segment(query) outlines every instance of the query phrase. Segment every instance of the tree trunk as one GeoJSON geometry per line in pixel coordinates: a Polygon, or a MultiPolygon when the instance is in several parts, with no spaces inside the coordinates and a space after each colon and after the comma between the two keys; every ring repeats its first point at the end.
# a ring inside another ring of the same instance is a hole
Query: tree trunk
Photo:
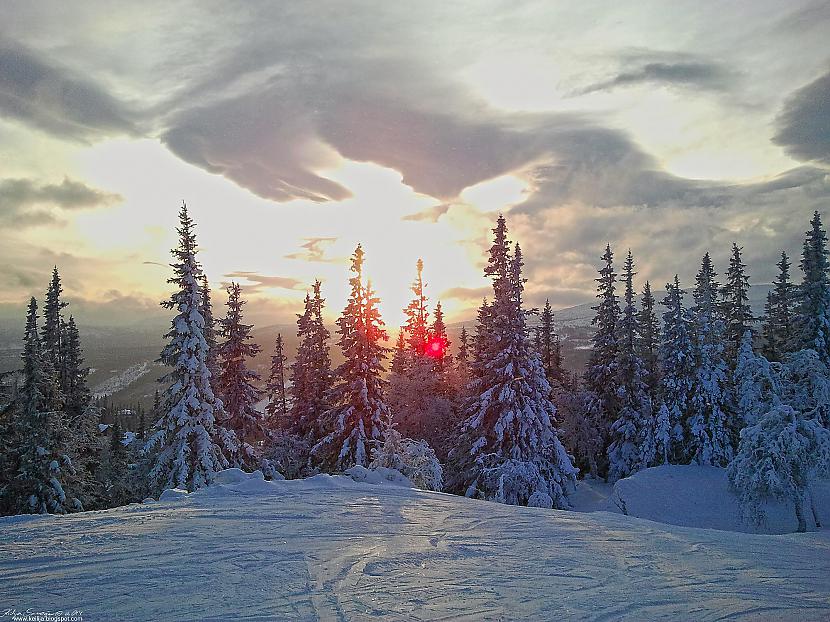
{"type": "Polygon", "coordinates": [[[812,513],[816,528],[821,528],[821,524],[818,515],[813,492],[812,487],[808,489],[808,493],[810,498],[810,504],[812,513]]]}
{"type": "Polygon", "coordinates": [[[806,524],[805,519],[803,513],[803,495],[798,493],[794,493],[794,500],[796,516],[798,521],[798,525],[797,532],[801,533],[806,532],[806,524]]]}

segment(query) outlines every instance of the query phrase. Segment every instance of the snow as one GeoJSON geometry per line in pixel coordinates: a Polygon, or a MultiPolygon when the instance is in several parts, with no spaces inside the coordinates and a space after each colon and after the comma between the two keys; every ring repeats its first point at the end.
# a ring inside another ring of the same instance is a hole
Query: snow
{"type": "Polygon", "coordinates": [[[93,396],[97,398],[108,396],[118,392],[126,388],[148,373],[152,370],[152,361],[145,361],[133,365],[121,371],[117,370],[111,370],[114,375],[99,384],[92,389],[93,396]]]}
{"type": "MultiPolygon", "coordinates": [[[[672,525],[751,533],[767,533],[778,534],[794,532],[797,526],[794,507],[791,503],[768,503],[764,505],[767,515],[766,524],[760,527],[745,523],[741,520],[741,511],[737,498],[729,487],[725,469],[714,467],[691,465],[664,465],[638,472],[631,477],[619,481],[614,485],[611,504],[604,507],[612,511],[620,511],[624,508],[628,515],[672,525]]],[[[813,486],[818,513],[826,526],[830,520],[830,482],[820,481],[813,486]]],[[[805,510],[808,531],[815,531],[808,503],[805,510]]],[[[598,502],[596,507],[601,509],[602,503],[598,502]]]]}
{"type": "MultiPolygon", "coordinates": [[[[460,619],[465,620],[826,620],[830,614],[830,536],[825,532],[770,536],[671,526],[610,512],[580,513],[511,506],[385,484],[358,483],[347,477],[320,475],[303,480],[265,482],[260,475],[225,470],[216,477],[222,482],[191,493],[167,491],[159,502],[63,516],[0,518],[0,583],[3,602],[20,609],[82,609],[85,622],[104,620],[374,620],[460,619]]],[[[654,498],[669,494],[669,484],[682,482],[664,467],[644,471],[616,485],[652,478],[666,488],[654,498]]],[[[682,487],[685,494],[691,484],[712,484],[718,470],[692,466],[682,487]]],[[[602,482],[591,481],[584,493],[602,496],[602,482]]],[[[656,506],[639,510],[681,520],[656,506]]],[[[637,508],[640,497],[627,490],[629,505],[637,508]]]]}

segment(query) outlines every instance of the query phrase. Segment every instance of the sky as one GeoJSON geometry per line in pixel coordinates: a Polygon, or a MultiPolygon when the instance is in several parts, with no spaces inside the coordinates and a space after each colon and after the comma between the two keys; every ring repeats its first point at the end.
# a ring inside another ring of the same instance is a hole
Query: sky
{"type": "Polygon", "coordinates": [[[292,323],[311,281],[320,277],[332,317],[343,307],[347,293],[348,257],[359,241],[367,253],[366,273],[378,291],[387,325],[399,325],[419,256],[432,303],[440,299],[450,321],[470,319],[488,288],[482,273],[491,228],[499,211],[526,255],[527,301],[561,308],[593,300],[598,259],[609,242],[620,260],[630,247],[638,267],[638,287],[648,278],[657,291],[677,272],[687,285],[707,249],[723,273],[732,242],[742,245],[753,283],[771,282],[781,249],[797,256],[810,216],[817,208],[830,221],[830,3],[790,1],[474,2],[58,2],[8,0],[0,8],[0,317],[20,314],[29,295],[42,296],[53,265],[58,264],[72,308],[89,322],[128,323],[162,312],[178,209],[185,199],[197,224],[200,256],[219,304],[229,281],[241,282],[253,323],[292,323]]]}

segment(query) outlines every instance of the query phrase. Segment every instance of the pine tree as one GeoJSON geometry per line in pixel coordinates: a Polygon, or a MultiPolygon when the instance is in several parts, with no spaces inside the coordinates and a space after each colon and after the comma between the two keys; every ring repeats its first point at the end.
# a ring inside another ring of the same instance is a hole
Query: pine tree
{"type": "Polygon", "coordinates": [[[763,501],[770,499],[793,502],[797,521],[797,531],[806,532],[806,523],[803,510],[805,496],[809,490],[811,482],[830,473],[830,432],[813,419],[804,416],[788,405],[780,404],[759,415],[757,423],[742,430],[738,454],[729,466],[727,473],[731,484],[741,503],[745,516],[757,523],[764,521],[763,501]]]}
{"type": "Polygon", "coordinates": [[[157,494],[166,488],[184,488],[192,491],[213,482],[216,472],[229,466],[229,457],[235,457],[239,448],[234,433],[222,427],[219,422],[225,418],[221,400],[216,399],[211,388],[210,373],[207,367],[208,347],[204,337],[204,319],[201,313],[202,297],[201,281],[202,269],[196,258],[197,248],[193,222],[184,203],[179,214],[179,244],[172,252],[175,262],[171,265],[175,275],[167,281],[178,288],[162,305],[177,312],[165,337],[168,341],[160,356],[160,361],[173,369],[161,380],[167,385],[160,417],[145,449],[151,454],[152,465],[149,471],[150,489],[157,494]]]}
{"type": "Polygon", "coordinates": [[[390,378],[404,375],[408,366],[408,353],[405,334],[405,330],[402,326],[398,332],[398,336],[396,342],[393,355],[390,366],[390,378]]]}
{"type": "Polygon", "coordinates": [[[120,421],[117,417],[110,428],[110,437],[105,458],[103,462],[102,477],[105,488],[109,506],[114,507],[125,505],[131,502],[133,497],[129,481],[128,452],[123,442],[124,434],[120,421]]]}
{"type": "MultiPolygon", "coordinates": [[[[608,244],[602,257],[603,265],[600,269],[597,280],[597,297],[600,303],[593,308],[596,313],[591,324],[597,328],[592,339],[593,346],[585,376],[585,383],[592,399],[589,408],[591,415],[600,425],[603,450],[604,455],[608,445],[608,430],[612,422],[616,420],[619,408],[616,390],[618,343],[618,328],[620,309],[615,291],[616,273],[613,266],[613,252],[608,244]]],[[[607,466],[604,462],[599,465],[601,475],[606,473],[607,466]]]]}
{"type": "Polygon", "coordinates": [[[491,345],[493,338],[493,332],[490,325],[491,319],[491,309],[486,297],[477,311],[476,331],[473,337],[472,344],[472,355],[470,363],[471,381],[475,383],[482,375],[487,362],[486,357],[491,345]]]}
{"type": "Polygon", "coordinates": [[[52,278],[47,290],[43,313],[44,322],[41,332],[41,340],[43,355],[48,358],[56,372],[60,370],[62,309],[68,305],[60,298],[63,290],[57,266],[53,268],[52,278]]]}
{"type": "Polygon", "coordinates": [[[741,343],[735,370],[733,376],[736,412],[740,427],[754,425],[760,415],[768,411],[779,402],[782,391],[780,379],[774,368],[766,358],[755,353],[752,346],[752,333],[747,330],[741,343]]]}
{"type": "Polygon", "coordinates": [[[29,303],[24,336],[24,348],[21,356],[23,364],[23,384],[20,390],[12,422],[13,438],[18,444],[13,451],[12,460],[15,466],[12,478],[4,491],[4,505],[10,507],[16,513],[50,513],[61,514],[71,511],[83,509],[79,500],[74,497],[70,485],[75,475],[71,458],[67,452],[68,434],[65,420],[58,411],[62,407],[57,375],[52,365],[52,353],[43,350],[37,327],[37,303],[33,297],[29,303]]]}
{"type": "Polygon", "coordinates": [[[285,429],[288,423],[287,418],[287,405],[285,383],[285,367],[287,359],[283,350],[283,338],[278,333],[275,344],[274,353],[271,358],[271,364],[269,376],[265,390],[269,401],[265,411],[269,421],[267,426],[269,430],[285,429]]]}
{"type": "Polygon", "coordinates": [[[728,369],[724,354],[724,324],[717,302],[718,285],[715,271],[708,253],[703,258],[696,280],[692,313],[694,329],[695,377],[690,402],[690,416],[688,420],[689,451],[693,462],[704,465],[726,466],[732,458],[733,450],[730,432],[737,428],[728,411],[728,369]]]}
{"type": "Polygon", "coordinates": [[[203,274],[201,282],[201,294],[200,311],[204,320],[204,325],[203,334],[208,347],[206,363],[207,367],[211,374],[211,385],[215,394],[220,393],[217,389],[217,383],[219,374],[218,359],[218,347],[216,333],[216,322],[213,314],[211,298],[211,293],[206,275],[203,274]]]}
{"type": "Polygon", "coordinates": [[[482,359],[488,361],[478,369],[480,374],[467,408],[468,417],[462,427],[460,445],[453,458],[460,469],[451,487],[465,494],[512,504],[562,508],[570,506],[567,498],[576,473],[554,427],[555,408],[550,400],[550,389],[540,361],[527,336],[525,315],[521,307],[523,284],[520,252],[511,257],[504,217],[499,215],[485,273],[492,280],[494,293],[493,304],[489,307],[487,323],[490,333],[482,359]]]}
{"type": "MultiPolygon", "coordinates": [[[[433,361],[434,372],[438,374],[442,381],[446,380],[445,375],[452,365],[452,356],[450,353],[451,342],[448,337],[441,303],[439,300],[434,311],[434,319],[428,331],[429,341],[433,350],[429,354],[433,361]]],[[[446,381],[441,383],[446,385],[446,381]]]]}
{"type": "Polygon", "coordinates": [[[610,428],[610,443],[608,448],[609,478],[612,482],[628,476],[652,463],[654,459],[654,454],[643,455],[643,449],[652,450],[655,445],[652,406],[649,396],[644,363],[637,353],[637,345],[639,332],[634,297],[633,278],[635,274],[633,257],[629,249],[622,277],[625,284],[624,307],[618,326],[618,347],[616,365],[617,377],[615,381],[619,403],[619,415],[610,428]]]}
{"type": "Polygon", "coordinates": [[[351,292],[347,304],[338,320],[338,343],[345,361],[334,371],[336,382],[329,395],[330,410],[325,415],[326,436],[312,448],[312,453],[328,471],[343,470],[354,465],[369,466],[371,446],[382,440],[382,422],[388,415],[388,408],[384,397],[383,362],[389,349],[381,345],[387,338],[377,305],[379,301],[369,285],[364,285],[363,278],[364,251],[359,244],[352,257],[350,286],[351,292]]]}
{"type": "Polygon", "coordinates": [[[749,302],[749,278],[746,272],[746,267],[742,260],[740,247],[733,243],[729,265],[726,276],[726,282],[722,290],[723,301],[722,306],[725,326],[724,335],[726,342],[724,355],[731,369],[735,366],[742,339],[747,331],[751,331],[751,325],[754,320],[749,302]]]}
{"type": "Polygon", "coordinates": [[[61,358],[62,376],[62,387],[65,401],[64,410],[71,419],[80,415],[89,404],[90,398],[90,392],[86,383],[86,379],[89,373],[89,369],[85,367],[79,333],[73,316],[70,315],[68,322],[64,324],[62,332],[61,347],[63,354],[61,358]]]}
{"type": "Polygon", "coordinates": [[[801,263],[803,280],[799,290],[800,306],[798,317],[798,338],[801,348],[815,350],[826,364],[830,364],[830,276],[828,270],[827,233],[823,230],[820,214],[816,211],[811,222],[811,230],[806,233],[801,263]]]}
{"type": "Polygon", "coordinates": [[[313,295],[306,295],[304,313],[298,316],[298,348],[295,360],[291,366],[291,384],[289,391],[291,406],[289,419],[292,423],[292,431],[313,445],[323,438],[326,433],[323,428],[323,417],[329,409],[328,397],[333,381],[328,341],[331,335],[324,324],[322,314],[325,301],[321,295],[321,282],[316,280],[312,287],[313,295]]]}
{"type": "Polygon", "coordinates": [[[692,326],[683,305],[683,291],[680,286],[678,278],[676,274],[673,283],[666,283],[667,294],[662,303],[666,310],[663,315],[663,327],[660,350],[661,372],[661,387],[660,391],[662,406],[658,413],[659,427],[663,430],[662,445],[658,443],[657,456],[667,457],[673,463],[684,462],[689,459],[688,450],[684,442],[684,429],[688,428],[688,421],[691,415],[691,400],[695,378],[695,363],[694,348],[691,335],[692,326]]]}
{"type": "Polygon", "coordinates": [[[790,280],[790,263],[786,252],[782,252],[780,261],[776,264],[779,269],[773,288],[768,294],[763,321],[763,335],[764,339],[763,354],[769,361],[781,361],[787,353],[791,352],[796,346],[796,337],[795,324],[797,312],[797,288],[790,280]]]}
{"type": "Polygon", "coordinates": [[[545,375],[551,385],[564,383],[565,375],[562,365],[561,349],[559,337],[556,331],[554,315],[549,300],[546,300],[537,329],[538,349],[545,375]]]}
{"type": "Polygon", "coordinates": [[[407,332],[410,351],[414,354],[420,356],[424,355],[428,334],[428,312],[426,304],[428,300],[424,294],[424,285],[422,276],[423,270],[423,259],[418,259],[416,266],[417,275],[411,287],[414,298],[404,310],[406,320],[405,327],[407,332]]]}
{"type": "Polygon", "coordinates": [[[216,384],[223,403],[225,415],[223,426],[234,432],[243,449],[242,462],[247,465],[252,465],[253,456],[252,447],[265,436],[263,414],[256,409],[256,405],[262,397],[262,393],[255,384],[260,380],[259,374],[247,366],[246,360],[255,356],[261,351],[260,346],[251,341],[252,326],[243,323],[243,307],[246,302],[242,299],[240,286],[233,282],[228,288],[227,315],[218,322],[219,328],[218,334],[223,340],[217,347],[219,376],[216,384]]]}
{"type": "Polygon", "coordinates": [[[637,334],[636,351],[643,363],[646,373],[645,380],[648,387],[649,396],[655,408],[659,401],[658,397],[660,376],[659,361],[660,327],[655,308],[656,303],[650,287],[650,283],[646,281],[641,296],[641,305],[636,318],[637,334]]]}

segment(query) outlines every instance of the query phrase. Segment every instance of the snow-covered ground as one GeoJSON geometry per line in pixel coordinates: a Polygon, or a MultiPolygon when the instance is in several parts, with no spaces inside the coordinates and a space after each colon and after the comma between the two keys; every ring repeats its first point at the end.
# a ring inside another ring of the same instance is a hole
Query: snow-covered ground
{"type": "MultiPolygon", "coordinates": [[[[507,506],[385,484],[358,483],[344,477],[317,476],[306,480],[266,482],[254,476],[226,474],[226,483],[189,495],[168,493],[163,501],[106,511],[63,516],[0,518],[0,609],[83,610],[83,621],[120,620],[827,620],[830,616],[830,538],[826,532],[769,536],[673,526],[607,512],[582,513],[507,506]]],[[[580,490],[580,502],[601,504],[602,486],[580,490]]]]}

